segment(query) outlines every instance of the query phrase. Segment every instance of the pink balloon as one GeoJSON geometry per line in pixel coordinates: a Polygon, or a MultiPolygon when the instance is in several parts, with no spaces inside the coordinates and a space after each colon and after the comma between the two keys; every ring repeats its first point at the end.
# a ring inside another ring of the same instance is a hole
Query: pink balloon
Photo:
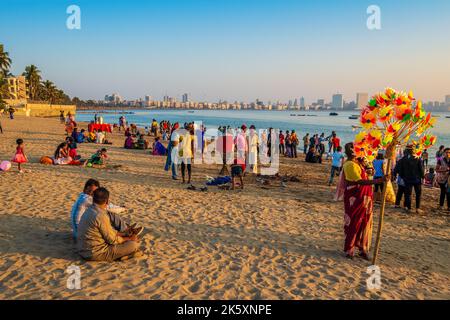
{"type": "Polygon", "coordinates": [[[8,161],[2,161],[0,164],[0,170],[4,171],[8,171],[11,167],[11,163],[8,161]]]}

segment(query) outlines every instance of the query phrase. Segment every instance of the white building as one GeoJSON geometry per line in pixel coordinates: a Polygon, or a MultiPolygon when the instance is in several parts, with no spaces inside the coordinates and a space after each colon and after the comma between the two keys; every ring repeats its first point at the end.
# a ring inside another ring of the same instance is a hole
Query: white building
{"type": "Polygon", "coordinates": [[[357,97],[356,101],[357,109],[362,109],[367,106],[368,102],[368,93],[357,93],[357,97]]]}

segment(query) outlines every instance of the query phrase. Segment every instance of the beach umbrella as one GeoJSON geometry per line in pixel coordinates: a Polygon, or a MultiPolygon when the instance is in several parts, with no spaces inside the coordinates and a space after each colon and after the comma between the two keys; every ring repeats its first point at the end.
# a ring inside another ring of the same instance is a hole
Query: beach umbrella
{"type": "Polygon", "coordinates": [[[8,171],[11,167],[11,163],[8,161],[2,161],[0,164],[0,170],[3,171],[8,171]]]}
{"type": "MultiPolygon", "coordinates": [[[[364,158],[368,161],[372,162],[379,151],[384,150],[387,161],[387,168],[386,172],[390,175],[392,168],[392,164],[395,159],[396,149],[408,146],[412,147],[412,152],[415,157],[420,158],[424,150],[429,148],[436,143],[436,137],[428,133],[433,126],[436,118],[432,118],[430,113],[426,113],[422,106],[422,102],[415,99],[412,92],[408,93],[397,91],[391,88],[387,88],[384,92],[379,93],[373,96],[366,107],[361,110],[360,119],[361,131],[355,136],[354,147],[356,157],[364,158]]],[[[379,250],[384,218],[386,199],[386,192],[387,188],[385,187],[382,194],[382,198],[377,235],[372,264],[375,265],[377,260],[379,250]]]]}

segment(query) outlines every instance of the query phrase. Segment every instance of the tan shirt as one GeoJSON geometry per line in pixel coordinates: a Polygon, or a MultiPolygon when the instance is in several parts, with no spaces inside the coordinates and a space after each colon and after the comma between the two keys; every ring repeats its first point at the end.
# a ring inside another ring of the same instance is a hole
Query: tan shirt
{"type": "Polygon", "coordinates": [[[112,227],[110,219],[106,209],[101,208],[95,204],[93,204],[86,210],[82,217],[78,227],[78,235],[77,237],[78,251],[81,256],[86,259],[90,259],[94,256],[101,255],[107,252],[110,246],[123,243],[123,238],[119,236],[117,231],[112,227]]]}

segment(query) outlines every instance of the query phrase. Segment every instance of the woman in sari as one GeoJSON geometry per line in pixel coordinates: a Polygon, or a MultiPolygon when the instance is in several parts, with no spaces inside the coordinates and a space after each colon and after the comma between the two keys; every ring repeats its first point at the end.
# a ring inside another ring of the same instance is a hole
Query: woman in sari
{"type": "Polygon", "coordinates": [[[345,240],[344,249],[347,258],[353,259],[356,246],[359,250],[359,254],[363,259],[369,260],[368,254],[372,236],[373,208],[373,185],[383,183],[387,178],[387,176],[374,180],[369,180],[368,174],[361,161],[354,156],[353,143],[347,143],[345,146],[345,152],[348,158],[343,167],[343,177],[345,180],[344,203],[345,209],[344,224],[345,240]]]}

